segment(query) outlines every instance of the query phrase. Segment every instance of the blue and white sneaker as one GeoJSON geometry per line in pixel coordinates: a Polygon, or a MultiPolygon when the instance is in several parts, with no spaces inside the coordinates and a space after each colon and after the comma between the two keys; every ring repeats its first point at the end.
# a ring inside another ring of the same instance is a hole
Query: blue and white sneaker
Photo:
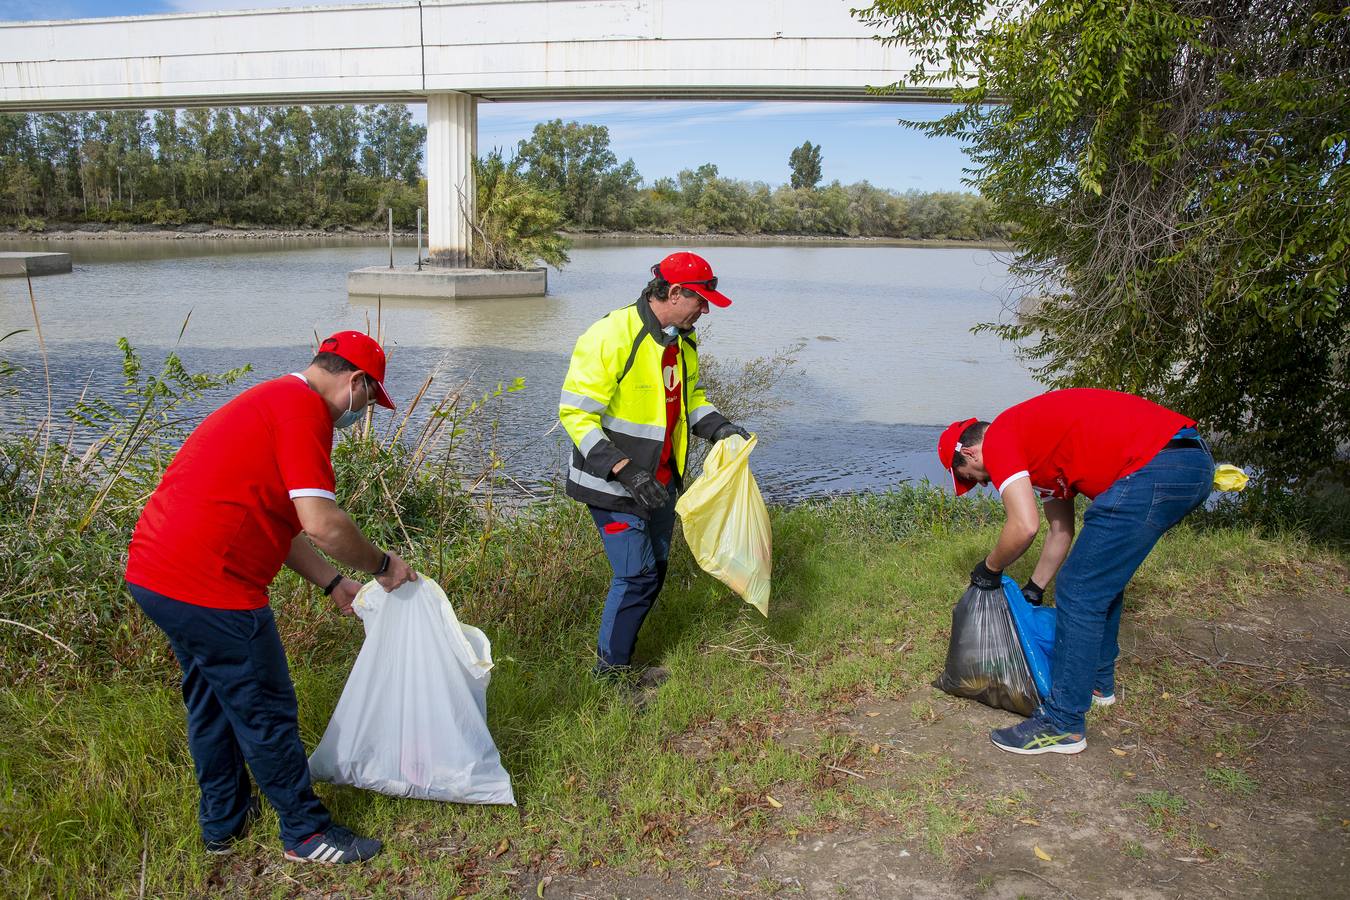
{"type": "Polygon", "coordinates": [[[314,834],[296,846],[285,850],[285,857],[290,861],[332,864],[341,864],[365,861],[375,856],[383,846],[378,839],[362,837],[341,826],[331,825],[327,831],[314,834]]]}
{"type": "Polygon", "coordinates": [[[1044,719],[1032,717],[1010,727],[991,731],[991,740],[998,749],[1022,755],[1036,755],[1044,753],[1077,754],[1086,748],[1085,736],[1062,731],[1044,719]]]}

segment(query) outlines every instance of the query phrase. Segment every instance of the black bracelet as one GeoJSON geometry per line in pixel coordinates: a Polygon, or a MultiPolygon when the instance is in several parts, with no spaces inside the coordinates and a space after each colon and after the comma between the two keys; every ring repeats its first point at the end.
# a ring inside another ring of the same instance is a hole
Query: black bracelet
{"type": "Polygon", "coordinates": [[[377,577],[384,574],[388,569],[390,562],[390,556],[386,551],[383,555],[380,565],[372,574],[377,577]]]}
{"type": "Polygon", "coordinates": [[[339,572],[323,590],[324,596],[330,596],[343,579],[343,577],[339,572]]]}

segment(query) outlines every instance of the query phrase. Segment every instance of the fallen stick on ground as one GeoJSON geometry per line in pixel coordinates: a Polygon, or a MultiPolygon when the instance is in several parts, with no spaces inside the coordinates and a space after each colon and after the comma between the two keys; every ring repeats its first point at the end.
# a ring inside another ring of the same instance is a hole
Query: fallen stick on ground
{"type": "Polygon", "coordinates": [[[1007,869],[1007,871],[1028,875],[1038,879],[1048,885],[1059,891],[1072,900],[1079,900],[1076,896],[1052,881],[1039,874],[1032,871],[1018,868],[1007,869]]]}

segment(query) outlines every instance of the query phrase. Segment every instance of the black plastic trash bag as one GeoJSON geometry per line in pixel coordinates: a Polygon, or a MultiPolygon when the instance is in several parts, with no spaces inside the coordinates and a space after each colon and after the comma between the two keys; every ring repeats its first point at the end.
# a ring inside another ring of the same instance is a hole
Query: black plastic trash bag
{"type": "Polygon", "coordinates": [[[951,637],[944,670],[934,683],[935,687],[955,696],[974,699],[990,706],[1030,717],[1041,702],[1011,619],[1003,589],[984,590],[971,585],[953,610],[951,637]]]}

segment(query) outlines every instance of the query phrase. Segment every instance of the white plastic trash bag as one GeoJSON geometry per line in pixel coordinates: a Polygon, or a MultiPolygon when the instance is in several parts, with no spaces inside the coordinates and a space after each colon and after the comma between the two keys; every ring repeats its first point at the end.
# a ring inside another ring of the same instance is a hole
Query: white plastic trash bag
{"type": "Polygon", "coordinates": [[[354,786],[394,796],[467,803],[515,805],[512,787],[486,723],[486,695],[492,663],[490,642],[480,629],[461,624],[440,585],[423,575],[388,594],[374,580],[362,588],[352,606],[367,630],[364,643],[322,739],[309,761],[313,779],[354,786]]]}

